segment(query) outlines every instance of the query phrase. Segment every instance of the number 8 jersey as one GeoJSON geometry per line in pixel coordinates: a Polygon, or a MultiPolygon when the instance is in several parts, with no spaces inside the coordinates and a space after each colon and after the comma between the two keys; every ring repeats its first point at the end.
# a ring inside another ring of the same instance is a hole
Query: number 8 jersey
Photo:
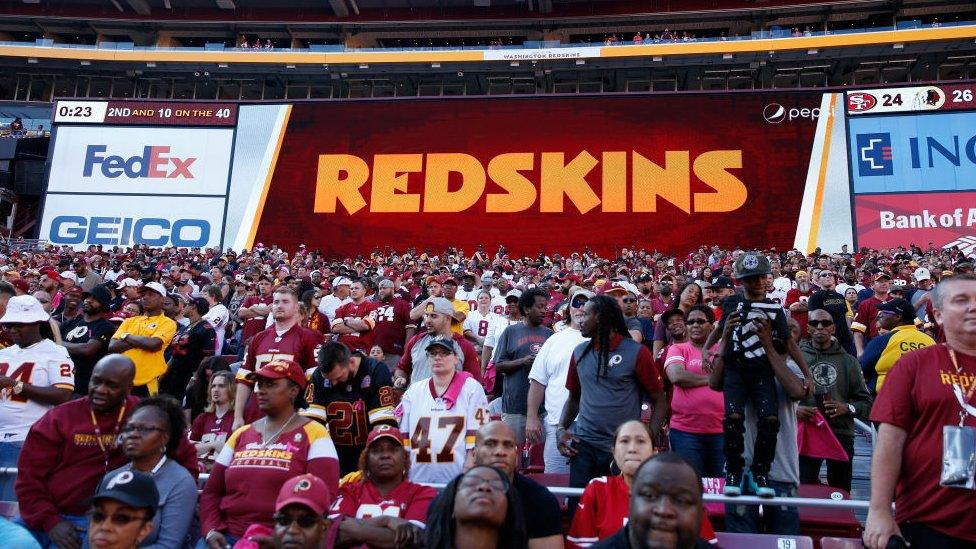
{"type": "Polygon", "coordinates": [[[481,385],[465,372],[457,372],[443,396],[437,396],[432,377],[412,384],[404,394],[396,410],[401,430],[409,440],[411,459],[410,480],[420,483],[445,483],[462,473],[467,451],[474,447],[475,436],[479,428],[488,422],[487,398],[481,385]]]}

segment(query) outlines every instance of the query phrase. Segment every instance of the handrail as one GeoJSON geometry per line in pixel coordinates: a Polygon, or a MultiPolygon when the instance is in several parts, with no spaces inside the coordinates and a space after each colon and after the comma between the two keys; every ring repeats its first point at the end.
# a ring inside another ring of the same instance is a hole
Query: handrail
{"type": "MultiPolygon", "coordinates": [[[[737,505],[768,505],[861,510],[869,510],[869,501],[863,500],[789,497],[761,498],[754,496],[744,496],[732,497],[719,494],[703,494],[704,503],[717,503],[737,505]]],[[[580,497],[584,490],[580,488],[546,486],[546,487],[554,496],[571,497],[580,497]]],[[[1,467],[0,475],[17,475],[17,467],[1,467]]],[[[440,491],[446,486],[445,484],[431,483],[422,483],[440,491]]],[[[198,481],[204,484],[209,477],[208,473],[200,473],[198,481]]]]}
{"type": "Polygon", "coordinates": [[[48,39],[31,42],[0,41],[0,47],[76,50],[86,51],[151,52],[188,53],[192,52],[258,54],[258,55],[320,53],[340,53],[451,52],[471,51],[482,52],[502,50],[507,51],[578,48],[599,48],[608,47],[677,45],[701,43],[722,43],[761,40],[798,40],[806,38],[872,33],[905,32],[926,29],[950,28],[976,25],[976,21],[962,21],[910,26],[897,25],[893,26],[811,31],[800,36],[792,36],[787,29],[754,31],[749,36],[709,37],[700,37],[687,41],[681,39],[644,41],[636,43],[626,37],[617,43],[609,44],[600,42],[562,43],[551,41],[526,41],[522,45],[500,46],[436,46],[365,48],[347,47],[343,45],[311,45],[307,48],[276,48],[272,49],[228,46],[183,47],[137,46],[130,43],[101,42],[94,44],[72,44],[56,43],[48,39]]]}

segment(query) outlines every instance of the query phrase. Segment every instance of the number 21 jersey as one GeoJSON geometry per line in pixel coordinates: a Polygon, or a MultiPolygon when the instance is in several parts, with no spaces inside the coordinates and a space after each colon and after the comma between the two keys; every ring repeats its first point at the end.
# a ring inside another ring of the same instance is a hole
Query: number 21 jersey
{"type": "Polygon", "coordinates": [[[463,373],[456,373],[465,378],[451,406],[453,383],[443,396],[436,396],[433,378],[413,383],[404,394],[396,411],[400,424],[400,430],[408,437],[411,457],[410,480],[420,483],[446,483],[462,472],[467,450],[473,448],[478,429],[488,421],[487,399],[481,384],[463,373]]]}

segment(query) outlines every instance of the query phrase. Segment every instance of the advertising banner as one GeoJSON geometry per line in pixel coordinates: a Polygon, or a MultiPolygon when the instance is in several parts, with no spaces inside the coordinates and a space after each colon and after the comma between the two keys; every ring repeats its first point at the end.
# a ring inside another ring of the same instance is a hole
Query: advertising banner
{"type": "Polygon", "coordinates": [[[850,150],[854,193],[873,193],[976,190],[976,111],[926,114],[851,118],[849,122],[851,146],[850,150]]]}
{"type": "Polygon", "coordinates": [[[148,196],[117,197],[98,195],[53,195],[48,197],[40,232],[43,238],[57,245],[67,244],[81,250],[91,245],[102,245],[106,247],[145,244],[158,247],[174,245],[188,248],[219,246],[223,228],[224,198],[200,197],[189,198],[148,196]]]}
{"type": "MultiPolygon", "coordinates": [[[[492,249],[503,243],[511,254],[529,254],[577,251],[587,246],[606,254],[634,245],[671,252],[686,251],[707,242],[731,246],[792,247],[807,179],[822,93],[749,93],[745,94],[518,98],[310,103],[291,106],[270,177],[255,215],[256,241],[279,243],[289,250],[302,243],[331,255],[359,255],[381,247],[443,250],[447,245],[473,249],[480,243],[492,249]]],[[[240,126],[246,125],[246,112],[242,110],[240,126]]]]}
{"type": "Polygon", "coordinates": [[[855,210],[857,222],[858,245],[874,248],[885,248],[904,243],[914,243],[924,247],[931,243],[937,246],[976,244],[976,240],[971,237],[976,229],[976,193],[968,192],[960,193],[948,192],[944,193],[927,193],[864,195],[855,197],[855,210]]]}
{"type": "Polygon", "coordinates": [[[221,196],[226,194],[233,146],[234,129],[212,128],[151,128],[83,126],[59,126],[54,144],[48,188],[49,192],[124,194],[195,195],[221,196]]]}

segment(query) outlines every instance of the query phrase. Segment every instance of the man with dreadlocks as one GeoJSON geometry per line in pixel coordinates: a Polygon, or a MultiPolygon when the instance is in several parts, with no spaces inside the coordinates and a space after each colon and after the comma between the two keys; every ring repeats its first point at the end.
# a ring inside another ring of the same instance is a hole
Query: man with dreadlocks
{"type": "MultiPolygon", "coordinates": [[[[615,299],[608,296],[597,296],[587,301],[580,318],[580,332],[591,340],[579,344],[572,354],[566,384],[569,394],[556,434],[560,453],[570,459],[570,486],[583,488],[593,478],[607,474],[612,460],[612,445],[613,435],[618,426],[627,421],[641,418],[641,394],[649,394],[653,402],[651,429],[656,440],[666,417],[668,404],[663,389],[662,379],[648,348],[634,341],[629,334],[622,311],[615,299]],[[571,432],[566,430],[575,419],[571,432]]],[[[576,505],[572,501],[569,508],[574,509],[576,505]]]]}

